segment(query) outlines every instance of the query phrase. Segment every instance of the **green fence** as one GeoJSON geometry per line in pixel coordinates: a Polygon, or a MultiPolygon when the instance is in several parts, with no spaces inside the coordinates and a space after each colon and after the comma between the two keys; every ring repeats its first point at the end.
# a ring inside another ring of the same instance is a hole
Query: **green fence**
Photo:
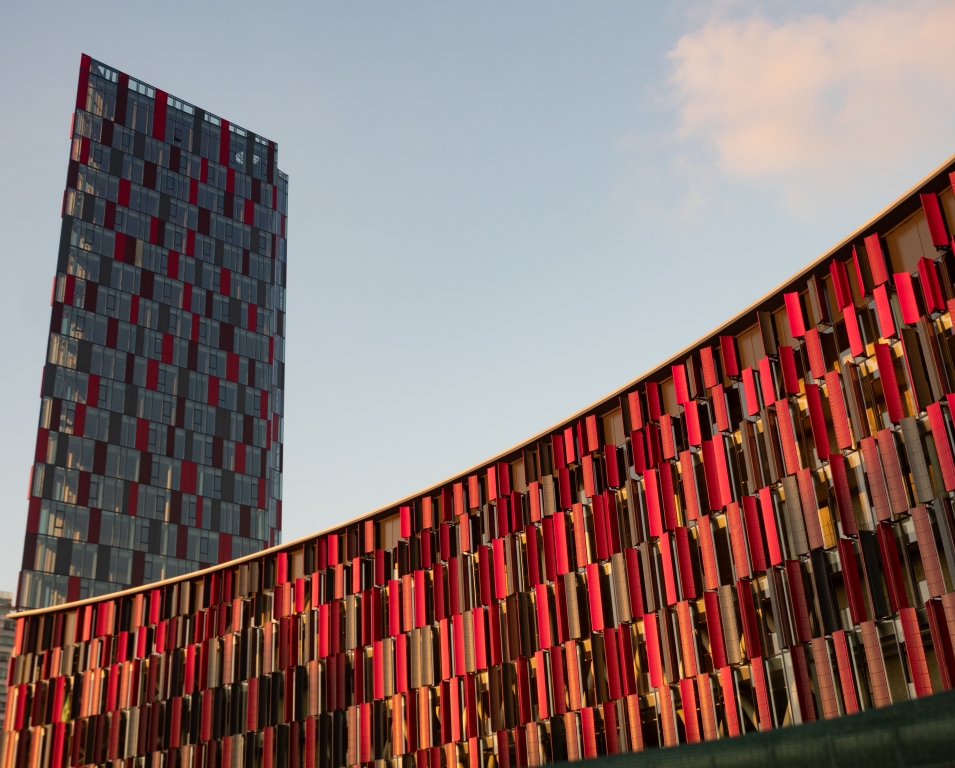
{"type": "Polygon", "coordinates": [[[775,766],[782,768],[831,768],[838,767],[880,768],[884,766],[955,766],[955,690],[921,699],[834,720],[797,726],[769,732],[701,744],[650,750],[640,753],[600,758],[599,762],[607,768],[764,768],[775,766]]]}

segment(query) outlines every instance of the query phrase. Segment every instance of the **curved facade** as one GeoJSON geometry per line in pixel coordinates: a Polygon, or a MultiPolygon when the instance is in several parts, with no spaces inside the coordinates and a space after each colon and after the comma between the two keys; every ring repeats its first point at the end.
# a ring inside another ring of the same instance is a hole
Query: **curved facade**
{"type": "Polygon", "coordinates": [[[471,470],[340,527],[190,575],[88,601],[19,614],[0,756],[3,766],[332,767],[377,763],[410,768],[507,768],[719,739],[846,715],[948,689],[955,674],[952,395],[955,384],[954,300],[952,161],[786,284],[669,361],[553,428],[471,470]]]}

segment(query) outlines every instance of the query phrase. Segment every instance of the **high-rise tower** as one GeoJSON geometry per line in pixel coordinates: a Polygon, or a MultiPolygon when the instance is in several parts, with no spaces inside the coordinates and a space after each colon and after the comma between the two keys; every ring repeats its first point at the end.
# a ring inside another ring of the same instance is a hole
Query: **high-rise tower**
{"type": "Polygon", "coordinates": [[[277,144],[83,55],[81,62],[46,360],[18,600],[20,607],[37,607],[117,591],[251,553],[280,542],[286,262],[287,176],[277,168],[277,144]]]}

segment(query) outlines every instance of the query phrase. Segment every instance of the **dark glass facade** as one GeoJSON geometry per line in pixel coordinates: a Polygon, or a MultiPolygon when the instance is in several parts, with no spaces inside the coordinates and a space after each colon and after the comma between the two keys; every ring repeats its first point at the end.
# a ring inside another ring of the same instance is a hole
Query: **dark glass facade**
{"type": "Polygon", "coordinates": [[[20,607],[38,607],[114,592],[240,557],[280,542],[285,318],[287,178],[277,167],[277,144],[85,56],[81,64],[70,151],[49,336],[18,599],[20,607]]]}

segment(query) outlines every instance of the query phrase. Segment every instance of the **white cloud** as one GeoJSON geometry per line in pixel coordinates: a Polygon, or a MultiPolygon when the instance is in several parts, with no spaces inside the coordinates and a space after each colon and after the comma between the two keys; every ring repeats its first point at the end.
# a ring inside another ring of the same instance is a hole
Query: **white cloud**
{"type": "Polygon", "coordinates": [[[744,19],[715,19],[682,37],[668,54],[674,66],[671,83],[679,114],[679,135],[688,147],[701,148],[721,172],[738,181],[778,193],[786,210],[806,217],[848,195],[860,194],[867,185],[890,179],[906,187],[955,152],[955,3],[920,0],[903,4],[859,4],[835,19],[815,14],[777,23],[756,12],[744,19]]]}

